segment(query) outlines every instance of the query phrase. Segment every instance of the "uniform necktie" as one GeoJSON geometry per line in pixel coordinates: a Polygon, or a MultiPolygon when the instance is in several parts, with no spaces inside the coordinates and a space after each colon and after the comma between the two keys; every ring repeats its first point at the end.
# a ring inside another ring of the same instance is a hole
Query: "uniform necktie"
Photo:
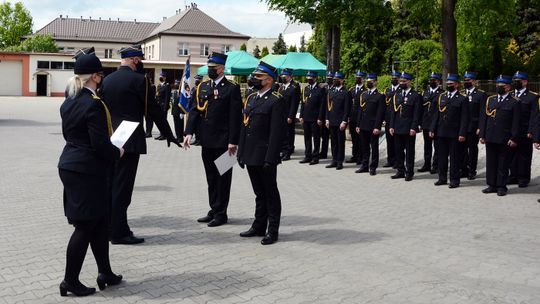
{"type": "Polygon", "coordinates": [[[503,98],[504,97],[500,96],[498,98],[498,103],[502,102],[503,98]]]}

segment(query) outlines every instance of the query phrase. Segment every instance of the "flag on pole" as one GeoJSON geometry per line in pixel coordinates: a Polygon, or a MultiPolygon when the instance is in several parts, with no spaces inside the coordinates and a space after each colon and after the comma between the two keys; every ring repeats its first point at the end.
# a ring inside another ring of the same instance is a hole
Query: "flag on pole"
{"type": "Polygon", "coordinates": [[[190,58],[188,57],[187,61],[186,61],[184,74],[182,78],[181,85],[181,93],[179,97],[179,101],[178,105],[182,111],[186,114],[189,112],[189,102],[191,89],[190,88],[190,58]]]}

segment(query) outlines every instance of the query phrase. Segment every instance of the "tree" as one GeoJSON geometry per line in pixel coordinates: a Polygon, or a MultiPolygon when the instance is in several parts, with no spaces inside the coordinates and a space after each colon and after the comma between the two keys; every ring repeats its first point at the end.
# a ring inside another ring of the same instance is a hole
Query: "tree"
{"type": "Polygon", "coordinates": [[[516,23],[521,25],[521,28],[519,29],[514,37],[518,46],[517,53],[526,64],[532,56],[534,56],[540,46],[540,0],[517,0],[516,9],[516,23]]]}
{"type": "Polygon", "coordinates": [[[457,26],[454,14],[456,4],[456,0],[442,0],[442,49],[443,53],[442,60],[442,65],[443,79],[446,80],[447,73],[457,73],[457,26]]]}
{"type": "Polygon", "coordinates": [[[253,51],[253,56],[256,58],[261,58],[261,56],[260,52],[261,52],[258,45],[256,45],[253,51]]]}
{"type": "Polygon", "coordinates": [[[12,8],[11,2],[5,2],[0,5],[0,49],[4,49],[8,47],[20,45],[21,41],[21,38],[32,33],[32,29],[33,23],[31,15],[21,2],[16,2],[12,8]]]}
{"type": "Polygon", "coordinates": [[[242,43],[240,47],[240,50],[243,51],[247,51],[247,47],[246,43],[242,43]]]}
{"type": "Polygon", "coordinates": [[[268,47],[265,46],[265,48],[264,46],[261,52],[261,58],[262,58],[269,54],[269,50],[268,47]]]}
{"type": "Polygon", "coordinates": [[[286,54],[287,52],[287,47],[283,38],[283,35],[280,33],[277,40],[274,44],[272,48],[273,52],[273,54],[286,54]]]}
{"type": "Polygon", "coordinates": [[[296,52],[298,51],[296,45],[292,45],[288,48],[287,52],[296,52]]]}
{"type": "Polygon", "coordinates": [[[55,42],[53,38],[49,35],[43,35],[37,34],[23,41],[21,45],[21,50],[28,52],[39,52],[54,53],[58,52],[58,47],[55,42]]]}
{"type": "Polygon", "coordinates": [[[302,35],[300,39],[300,47],[298,51],[301,52],[306,52],[306,48],[305,35],[302,35]]]}

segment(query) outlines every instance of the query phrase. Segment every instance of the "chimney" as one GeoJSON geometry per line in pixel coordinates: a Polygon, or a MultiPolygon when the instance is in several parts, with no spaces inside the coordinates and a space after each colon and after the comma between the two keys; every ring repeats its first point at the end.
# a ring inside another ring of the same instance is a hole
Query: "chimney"
{"type": "Polygon", "coordinates": [[[83,20],[83,16],[80,16],[80,19],[83,20]]]}
{"type": "Polygon", "coordinates": [[[137,23],[136,17],[134,20],[134,23],[137,23]]]}
{"type": "Polygon", "coordinates": [[[109,21],[111,21],[111,17],[109,17],[109,21]]]}
{"type": "Polygon", "coordinates": [[[92,17],[90,16],[89,15],[89,20],[92,21],[92,17]]]}
{"type": "Polygon", "coordinates": [[[117,22],[120,23],[119,17],[118,19],[117,17],[117,22]]]}
{"type": "Polygon", "coordinates": [[[99,17],[100,22],[101,21],[101,17],[99,17]]]}
{"type": "Polygon", "coordinates": [[[167,18],[168,17],[163,17],[163,20],[164,22],[167,18]]]}
{"type": "Polygon", "coordinates": [[[62,19],[62,15],[60,15],[60,19],[62,19]]]}

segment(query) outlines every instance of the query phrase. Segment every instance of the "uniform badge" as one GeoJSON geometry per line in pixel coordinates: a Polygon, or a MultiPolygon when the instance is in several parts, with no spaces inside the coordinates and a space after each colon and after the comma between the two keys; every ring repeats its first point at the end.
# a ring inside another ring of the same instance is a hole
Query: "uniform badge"
{"type": "Polygon", "coordinates": [[[472,102],[472,96],[469,96],[469,102],[472,102]]]}
{"type": "Polygon", "coordinates": [[[404,100],[405,104],[408,100],[408,97],[405,97],[404,100]]]}
{"type": "Polygon", "coordinates": [[[218,99],[219,93],[217,89],[214,89],[214,99],[218,99]]]}

